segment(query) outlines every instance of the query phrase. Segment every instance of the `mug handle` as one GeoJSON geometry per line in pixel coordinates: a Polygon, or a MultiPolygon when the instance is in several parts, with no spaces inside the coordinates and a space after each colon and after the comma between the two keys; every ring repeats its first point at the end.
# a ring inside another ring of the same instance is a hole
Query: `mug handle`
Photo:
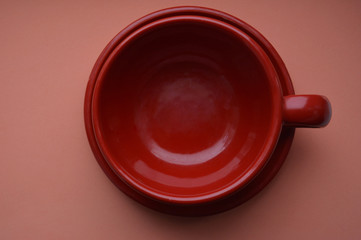
{"type": "Polygon", "coordinates": [[[291,95],[283,97],[283,114],[284,126],[295,127],[299,127],[316,128],[325,127],[329,123],[331,116],[331,105],[329,101],[326,97],[319,95],[291,95]]]}

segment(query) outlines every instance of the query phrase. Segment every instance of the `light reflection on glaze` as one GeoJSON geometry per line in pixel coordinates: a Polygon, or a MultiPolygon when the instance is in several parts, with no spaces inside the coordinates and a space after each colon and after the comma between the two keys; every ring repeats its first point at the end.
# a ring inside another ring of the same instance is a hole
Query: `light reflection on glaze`
{"type": "Polygon", "coordinates": [[[214,158],[220,154],[229,144],[235,133],[235,129],[229,126],[226,130],[222,137],[215,143],[210,147],[198,152],[192,153],[177,153],[171,152],[161,147],[152,139],[146,135],[145,143],[150,151],[152,153],[158,158],[164,161],[172,164],[183,165],[194,165],[203,163],[214,158]]]}
{"type": "Polygon", "coordinates": [[[308,98],[309,97],[303,96],[298,95],[297,97],[292,98],[288,98],[288,101],[287,103],[290,107],[291,105],[293,109],[304,109],[307,104],[308,98]]]}
{"type": "MultiPolygon", "coordinates": [[[[250,132],[245,143],[240,151],[230,162],[220,169],[207,175],[199,177],[191,178],[182,178],[169,175],[152,168],[148,166],[146,162],[142,160],[137,160],[134,164],[134,170],[139,174],[153,181],[161,184],[165,184],[169,186],[176,187],[188,188],[201,187],[210,184],[215,181],[217,181],[225,177],[238,167],[238,165],[242,163],[242,160],[247,154],[251,149],[254,143],[256,138],[256,133],[250,132]]],[[[245,174],[241,177],[247,177],[248,168],[243,172],[245,174]]],[[[189,161],[194,164],[194,160],[189,161]]],[[[170,162],[173,164],[178,164],[175,162],[170,162]]],[[[180,156],[181,158],[185,158],[185,156],[180,156]]],[[[189,165],[187,161],[185,165],[189,165]]],[[[209,160],[208,157],[205,161],[209,160]]],[[[178,159],[174,161],[180,161],[178,159]]],[[[253,166],[249,166],[250,169],[253,166]]]]}
{"type": "Polygon", "coordinates": [[[211,183],[216,179],[218,179],[222,176],[226,176],[235,169],[240,162],[240,158],[236,157],[225,166],[217,171],[205,176],[194,178],[181,178],[170,175],[165,174],[154,169],[148,166],[145,162],[140,160],[136,161],[134,165],[134,169],[140,174],[144,176],[149,176],[149,179],[156,182],[170,186],[186,188],[187,187],[191,188],[196,187],[201,187],[211,183]]]}

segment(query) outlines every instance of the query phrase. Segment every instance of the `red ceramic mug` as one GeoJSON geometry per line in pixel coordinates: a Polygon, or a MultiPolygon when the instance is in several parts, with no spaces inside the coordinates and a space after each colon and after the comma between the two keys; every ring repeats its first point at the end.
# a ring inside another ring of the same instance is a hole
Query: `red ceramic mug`
{"type": "Polygon", "coordinates": [[[91,100],[92,124],[96,141],[103,157],[114,173],[128,186],[142,196],[164,204],[187,205],[201,205],[227,198],[244,188],[260,173],[275,150],[281,131],[285,127],[321,127],[328,124],[331,114],[330,104],[325,97],[317,95],[292,95],[284,96],[276,67],[262,47],[244,31],[224,21],[204,16],[182,14],[157,19],[141,26],[121,41],[105,59],[95,82],[91,100]]]}

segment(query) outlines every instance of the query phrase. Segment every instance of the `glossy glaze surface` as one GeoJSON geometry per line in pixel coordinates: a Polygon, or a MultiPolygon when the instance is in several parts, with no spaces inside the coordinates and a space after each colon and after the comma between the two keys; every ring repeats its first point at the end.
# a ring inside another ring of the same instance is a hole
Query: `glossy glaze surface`
{"type": "Polygon", "coordinates": [[[293,96],[288,96],[284,97],[283,117],[285,122],[285,126],[298,127],[322,127],[326,126],[329,122],[331,118],[331,106],[329,101],[326,97],[318,95],[295,95],[293,96]]]}
{"type": "MultiPolygon", "coordinates": [[[[267,40],[258,32],[247,24],[232,16],[215,10],[197,7],[180,7],[162,10],[146,16],[131,24],[116,36],[103,51],[94,67],[88,84],[84,107],[85,111],[85,116],[88,138],[98,162],[108,176],[119,189],[135,200],[147,206],[156,210],[177,215],[194,216],[208,215],[230,209],[246,201],[252,197],[265,187],[278,171],[286,157],[292,142],[294,130],[292,127],[283,128],[277,145],[273,154],[266,165],[250,183],[233,194],[225,196],[221,199],[209,201],[207,203],[186,205],[169,203],[150,198],[145,194],[134,189],[134,186],[130,188],[129,183],[119,176],[119,172],[109,162],[103,155],[104,149],[99,149],[98,143],[93,131],[92,112],[92,101],[94,87],[101,71],[108,58],[116,47],[130,35],[143,26],[156,20],[172,16],[184,15],[205,16],[223,21],[245,32],[251,38],[260,45],[271,61],[277,73],[282,89],[283,96],[293,95],[294,93],[290,79],[286,69],[281,59],[277,53],[267,40]]],[[[318,106],[312,105],[313,108],[318,106]]]]}
{"type": "Polygon", "coordinates": [[[204,16],[222,20],[236,27],[245,32],[260,45],[272,62],[275,68],[282,87],[282,92],[285,96],[294,94],[293,86],[286,68],[281,58],[269,42],[257,31],[249,25],[242,21],[232,16],[222,12],[210,9],[197,7],[180,7],[162,10],[148,15],[138,20],[130,25],[117,35],[106,47],[100,55],[94,67],[88,82],[84,105],[84,110],[85,124],[90,145],[98,163],[109,178],[122,192],[138,202],[146,206],[155,210],[170,214],[185,216],[200,216],[214,214],[231,209],[243,203],[253,197],[269,183],[277,173],[285,160],[293,140],[295,128],[283,128],[278,143],[274,152],[264,168],[252,181],[252,182],[236,193],[226,198],[220,200],[198,205],[184,205],[167,204],[148,197],[133,189],[118,176],[108,164],[98,146],[93,129],[92,114],[92,99],[94,87],[101,70],[108,57],[116,47],[120,43],[133,32],[143,26],[150,22],[167,17],[182,15],[189,15],[204,16]]]}
{"type": "Polygon", "coordinates": [[[105,157],[118,175],[141,192],[164,201],[193,204],[219,198],[247,184],[267,161],[277,142],[281,121],[280,89],[275,71],[266,55],[259,45],[242,32],[228,24],[208,18],[191,16],[181,16],[157,21],[138,30],[115,49],[106,62],[95,86],[93,115],[94,127],[99,145],[105,157]]]}

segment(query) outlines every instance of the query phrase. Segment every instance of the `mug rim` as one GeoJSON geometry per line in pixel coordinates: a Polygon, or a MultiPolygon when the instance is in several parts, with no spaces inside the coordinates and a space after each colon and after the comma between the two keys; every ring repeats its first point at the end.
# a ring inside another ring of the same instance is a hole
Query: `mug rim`
{"type": "Polygon", "coordinates": [[[175,16],[167,17],[153,21],[137,29],[119,43],[108,56],[99,73],[93,91],[91,108],[92,112],[93,129],[97,144],[104,158],[115,174],[127,184],[137,191],[149,197],[166,202],[180,204],[195,204],[207,202],[219,199],[225,197],[242,188],[252,180],[262,169],[272,154],[277,144],[282,127],[282,93],[277,74],[271,61],[261,46],[246,33],[235,27],[225,22],[211,18],[202,16],[186,15],[175,16]],[[231,184],[212,193],[199,196],[179,197],[156,192],[151,189],[145,184],[140,184],[134,179],[124,170],[118,166],[106,144],[106,140],[103,139],[99,122],[99,96],[104,82],[104,78],[107,72],[118,55],[130,43],[139,37],[144,33],[158,27],[168,24],[185,21],[192,22],[200,22],[212,25],[218,28],[221,28],[234,35],[250,49],[257,58],[266,74],[272,101],[271,105],[272,107],[271,113],[272,117],[269,131],[267,135],[267,140],[263,148],[259,150],[260,154],[253,164],[251,169],[243,177],[238,179],[231,184]]]}

